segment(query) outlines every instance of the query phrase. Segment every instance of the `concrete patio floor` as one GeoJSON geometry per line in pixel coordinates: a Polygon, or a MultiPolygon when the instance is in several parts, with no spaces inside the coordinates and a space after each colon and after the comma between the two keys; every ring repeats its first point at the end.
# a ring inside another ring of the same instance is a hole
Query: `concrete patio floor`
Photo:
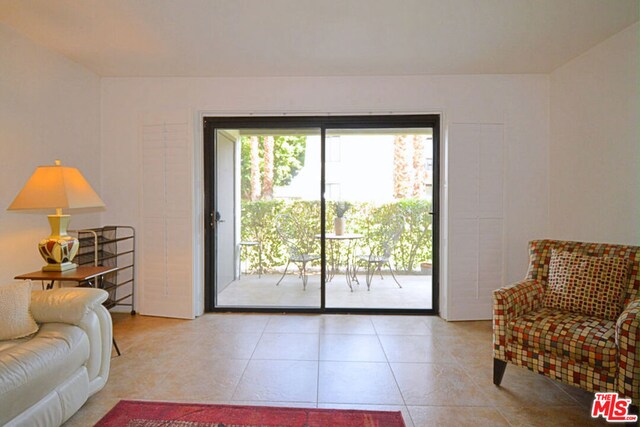
{"type": "MultiPolygon", "coordinates": [[[[353,292],[349,288],[344,273],[338,273],[327,285],[326,306],[334,308],[381,308],[404,309],[432,309],[432,275],[395,275],[403,288],[398,287],[388,271],[383,271],[383,279],[378,275],[374,276],[371,285],[371,291],[367,290],[364,272],[358,275],[359,284],[352,282],[353,292]]],[[[237,307],[320,307],[320,273],[309,274],[307,289],[303,290],[302,279],[296,274],[287,274],[280,284],[275,286],[282,274],[269,274],[259,277],[255,274],[243,274],[240,279],[229,284],[218,296],[218,306],[237,307]]]]}

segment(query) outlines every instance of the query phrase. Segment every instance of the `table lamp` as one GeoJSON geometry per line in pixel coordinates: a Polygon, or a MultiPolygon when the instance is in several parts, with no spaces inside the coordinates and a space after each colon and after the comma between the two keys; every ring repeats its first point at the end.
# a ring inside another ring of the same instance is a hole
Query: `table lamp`
{"type": "Polygon", "coordinates": [[[8,210],[32,210],[55,209],[57,213],[48,216],[51,232],[50,236],[40,241],[38,247],[41,255],[47,263],[41,270],[46,271],[62,271],[74,269],[78,266],[72,262],[79,249],[78,239],[67,234],[67,229],[70,219],[70,214],[62,215],[62,209],[70,209],[100,207],[105,207],[103,202],[76,168],[60,166],[60,161],[56,160],[54,166],[42,166],[38,167],[8,208],[8,210]]]}

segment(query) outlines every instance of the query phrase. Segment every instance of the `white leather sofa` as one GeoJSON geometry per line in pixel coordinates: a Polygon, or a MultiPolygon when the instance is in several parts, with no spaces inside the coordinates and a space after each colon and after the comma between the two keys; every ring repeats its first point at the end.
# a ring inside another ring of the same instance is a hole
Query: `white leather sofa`
{"type": "Polygon", "coordinates": [[[92,395],[104,387],[109,373],[112,343],[112,321],[109,313],[102,305],[108,296],[104,290],[89,288],[63,288],[45,291],[36,291],[32,294],[31,305],[32,315],[41,328],[35,335],[22,339],[0,342],[0,426],[59,426],[72,416],[86,401],[92,395]]]}

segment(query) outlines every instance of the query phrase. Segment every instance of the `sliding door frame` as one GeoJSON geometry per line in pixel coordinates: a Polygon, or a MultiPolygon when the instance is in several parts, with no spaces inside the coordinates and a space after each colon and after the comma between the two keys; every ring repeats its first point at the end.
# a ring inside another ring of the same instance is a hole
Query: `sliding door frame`
{"type": "Polygon", "coordinates": [[[440,244],[440,116],[436,114],[413,114],[411,115],[372,115],[324,116],[269,116],[247,117],[204,117],[203,122],[204,169],[205,247],[205,310],[209,312],[324,313],[437,315],[439,311],[440,244]],[[432,259],[433,263],[432,280],[432,309],[371,308],[346,308],[326,307],[326,262],[321,262],[321,292],[320,307],[217,307],[217,299],[215,269],[216,252],[214,231],[211,225],[211,213],[215,211],[215,171],[216,129],[270,129],[268,128],[315,129],[320,130],[321,144],[321,168],[320,191],[321,210],[320,214],[321,228],[321,261],[326,259],[325,237],[326,201],[324,196],[325,178],[325,138],[327,129],[378,129],[409,128],[432,128],[433,134],[432,244],[432,259]]]}

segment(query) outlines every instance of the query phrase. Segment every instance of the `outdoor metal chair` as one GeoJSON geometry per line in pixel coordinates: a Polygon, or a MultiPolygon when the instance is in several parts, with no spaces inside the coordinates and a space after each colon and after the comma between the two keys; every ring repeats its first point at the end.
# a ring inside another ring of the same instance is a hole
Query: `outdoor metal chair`
{"type": "Polygon", "coordinates": [[[402,288],[393,271],[393,266],[391,262],[391,256],[394,248],[399,240],[404,228],[404,223],[401,218],[397,218],[386,224],[379,224],[376,230],[373,230],[372,234],[376,234],[376,238],[368,238],[369,244],[369,254],[358,255],[358,260],[367,264],[366,278],[367,290],[370,290],[372,279],[376,271],[380,273],[381,279],[384,279],[382,272],[382,268],[386,263],[389,267],[390,273],[393,279],[399,288],[402,288]]]}
{"type": "Polygon", "coordinates": [[[298,268],[303,285],[303,290],[306,290],[308,280],[307,265],[311,262],[320,259],[320,255],[312,253],[316,243],[315,234],[309,230],[298,220],[291,215],[287,214],[281,214],[276,217],[276,225],[278,233],[287,247],[288,253],[288,257],[286,266],[282,276],[276,284],[277,287],[285,276],[288,270],[289,265],[293,262],[298,268]]]}

